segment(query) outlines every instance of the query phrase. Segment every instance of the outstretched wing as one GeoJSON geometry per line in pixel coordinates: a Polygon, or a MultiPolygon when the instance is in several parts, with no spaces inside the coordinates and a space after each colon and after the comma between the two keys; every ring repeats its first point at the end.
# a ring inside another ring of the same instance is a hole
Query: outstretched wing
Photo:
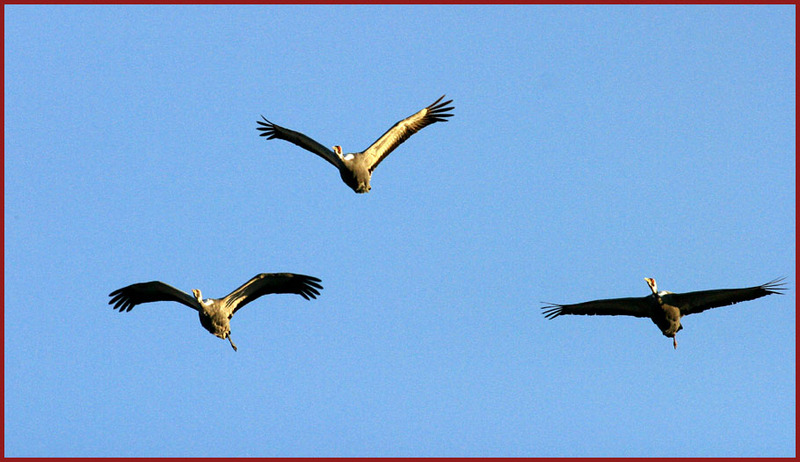
{"type": "Polygon", "coordinates": [[[667,303],[674,306],[679,307],[682,316],[701,312],[713,308],[730,305],[741,302],[756,299],[771,294],[781,294],[785,287],[785,283],[781,282],[786,278],[780,278],[758,286],[743,288],[709,290],[684,293],[665,294],[662,298],[667,303]]]}
{"type": "Polygon", "coordinates": [[[576,304],[563,305],[555,304],[549,304],[542,307],[544,315],[548,320],[563,315],[623,315],[639,317],[650,317],[651,313],[651,302],[650,297],[637,297],[635,298],[622,298],[595,300],[576,304]]]}
{"type": "Polygon", "coordinates": [[[198,301],[188,294],[165,283],[158,281],[150,281],[152,282],[137,283],[114,291],[109,294],[110,298],[109,305],[114,305],[112,309],[119,309],[120,312],[129,311],[135,306],[139,304],[160,301],[174,301],[185,305],[195,310],[199,310],[198,301]]]}
{"type": "Polygon", "coordinates": [[[301,295],[304,299],[316,298],[322,286],[318,283],[322,281],[315,277],[290,273],[260,273],[224,298],[225,306],[234,313],[250,302],[264,295],[282,293],[292,293],[301,295]]]}
{"type": "Polygon", "coordinates": [[[260,136],[264,136],[268,139],[278,138],[292,143],[311,152],[316,154],[326,160],[337,168],[341,167],[341,162],[337,155],[332,150],[327,148],[304,134],[282,127],[270,122],[262,115],[264,122],[256,121],[260,126],[256,129],[261,131],[260,136]]]}
{"type": "Polygon", "coordinates": [[[444,97],[444,95],[427,107],[412,115],[398,122],[368,148],[363,153],[366,158],[367,163],[370,172],[374,171],[378,164],[398,146],[414,134],[429,125],[438,122],[445,122],[454,114],[446,113],[455,107],[445,107],[453,101],[451,100],[439,103],[444,97]]]}

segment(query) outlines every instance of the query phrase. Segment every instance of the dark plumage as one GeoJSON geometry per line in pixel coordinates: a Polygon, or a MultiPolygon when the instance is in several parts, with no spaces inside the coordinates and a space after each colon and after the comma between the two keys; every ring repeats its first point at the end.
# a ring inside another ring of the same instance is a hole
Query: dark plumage
{"type": "Polygon", "coordinates": [[[684,293],[675,293],[664,291],[658,292],[654,278],[645,278],[652,292],[648,297],[605,299],[569,305],[550,304],[542,307],[545,318],[550,319],[563,315],[624,315],[649,318],[655,323],[666,337],[672,337],[675,349],[677,345],[675,334],[682,329],[681,317],[710,309],[755,299],[771,294],[781,294],[784,289],[783,277],[759,286],[744,288],[707,290],[684,293]]]}
{"type": "Polygon", "coordinates": [[[260,273],[223,298],[202,300],[201,290],[192,289],[193,296],[160,281],[155,281],[133,284],[111,292],[109,304],[121,312],[129,311],[138,304],[160,301],[172,301],[180,303],[198,311],[202,326],[211,333],[220,338],[229,340],[234,350],[238,350],[230,337],[230,320],[237,311],[252,301],[266,294],[289,293],[299,294],[306,299],[316,298],[322,288],[320,279],[311,276],[289,273],[260,273]]]}

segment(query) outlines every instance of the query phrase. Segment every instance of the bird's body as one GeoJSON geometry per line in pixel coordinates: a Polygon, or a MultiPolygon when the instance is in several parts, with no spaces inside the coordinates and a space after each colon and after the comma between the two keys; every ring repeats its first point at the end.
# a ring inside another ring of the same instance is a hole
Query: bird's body
{"type": "Polygon", "coordinates": [[[681,314],[680,308],[672,305],[664,301],[662,294],[654,293],[647,298],[651,301],[652,308],[650,318],[662,332],[664,336],[673,339],[675,349],[677,345],[675,338],[676,333],[683,328],[680,322],[681,314]]]}
{"type": "Polygon", "coordinates": [[[654,278],[644,278],[652,291],[651,295],[643,297],[606,299],[568,305],[551,304],[543,307],[545,317],[549,319],[568,314],[577,315],[624,315],[648,318],[661,330],[664,336],[673,339],[673,345],[677,347],[675,336],[682,329],[681,318],[687,315],[701,312],[709,309],[755,299],[771,294],[780,294],[783,289],[782,279],[774,280],[763,285],[745,288],[708,290],[683,293],[675,293],[658,290],[654,278]]]}
{"type": "Polygon", "coordinates": [[[342,180],[357,193],[367,193],[371,188],[370,182],[372,173],[381,161],[398,146],[412,135],[428,125],[438,122],[445,122],[454,114],[446,113],[454,107],[445,107],[453,101],[440,102],[445,96],[441,96],[438,100],[414,114],[398,122],[368,148],[361,152],[342,154],[341,146],[336,145],[329,149],[303,134],[277,125],[272,123],[262,116],[263,122],[258,120],[260,135],[270,139],[276,138],[286,140],[311,152],[321,157],[333,165],[339,170],[342,180]]]}
{"type": "Polygon", "coordinates": [[[316,298],[321,288],[320,279],[311,276],[289,273],[260,273],[222,299],[203,299],[200,289],[192,289],[192,296],[160,281],[155,281],[133,284],[110,293],[110,304],[121,312],[130,310],[137,304],[160,301],[172,301],[180,303],[198,311],[201,325],[212,334],[222,339],[228,339],[235,351],[237,348],[230,338],[230,320],[236,312],[250,302],[263,295],[277,293],[292,293],[302,295],[305,299],[316,298]]]}
{"type": "Polygon", "coordinates": [[[222,339],[230,339],[230,320],[233,314],[231,310],[226,309],[221,300],[217,299],[207,299],[201,304],[201,308],[198,312],[201,325],[212,334],[222,339]]]}
{"type": "Polygon", "coordinates": [[[372,171],[369,158],[363,155],[355,155],[360,153],[351,153],[341,156],[341,146],[334,146],[334,152],[341,157],[342,165],[339,169],[340,175],[345,184],[358,193],[367,193],[371,188],[370,182],[372,171]]]}

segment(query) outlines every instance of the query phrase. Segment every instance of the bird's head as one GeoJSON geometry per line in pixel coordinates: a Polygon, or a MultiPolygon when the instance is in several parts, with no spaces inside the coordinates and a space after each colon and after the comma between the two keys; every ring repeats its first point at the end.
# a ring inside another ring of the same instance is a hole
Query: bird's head
{"type": "Polygon", "coordinates": [[[203,304],[202,295],[200,290],[198,289],[192,289],[192,293],[193,295],[197,300],[200,304],[203,304]]]}
{"type": "Polygon", "coordinates": [[[658,292],[656,282],[654,278],[644,278],[654,295],[658,295],[658,292]]]}
{"type": "Polygon", "coordinates": [[[339,145],[336,145],[332,146],[332,149],[337,156],[341,158],[342,156],[342,147],[339,145]]]}

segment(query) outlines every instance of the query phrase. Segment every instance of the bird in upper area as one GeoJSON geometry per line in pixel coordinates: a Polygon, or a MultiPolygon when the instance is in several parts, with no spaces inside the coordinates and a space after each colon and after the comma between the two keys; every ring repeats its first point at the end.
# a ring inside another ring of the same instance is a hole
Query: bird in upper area
{"type": "Polygon", "coordinates": [[[666,337],[673,339],[674,348],[677,348],[676,333],[682,329],[681,317],[710,309],[755,299],[771,294],[781,294],[785,287],[782,278],[757,286],[745,288],[707,290],[682,293],[675,293],[657,290],[656,281],[652,278],[644,278],[653,293],[645,297],[605,299],[567,305],[551,304],[542,307],[545,318],[550,319],[563,315],[626,315],[651,319],[666,337]]]}
{"type": "Polygon", "coordinates": [[[311,276],[289,273],[260,273],[222,299],[203,299],[200,289],[192,289],[193,296],[160,281],[154,281],[133,284],[111,292],[109,304],[121,312],[129,311],[138,304],[160,301],[172,301],[180,303],[198,311],[201,325],[212,334],[222,339],[228,339],[234,350],[238,350],[230,336],[230,320],[237,311],[252,301],[264,295],[282,293],[292,293],[301,295],[304,299],[316,298],[322,288],[320,279],[311,276]]]}
{"type": "Polygon", "coordinates": [[[350,153],[343,155],[341,146],[336,145],[329,149],[305,135],[301,133],[287,129],[270,122],[262,115],[263,122],[258,120],[260,135],[270,139],[276,138],[285,140],[316,154],[329,162],[337,168],[343,181],[357,193],[368,193],[371,188],[370,183],[371,175],[380,162],[398,146],[414,134],[429,125],[438,122],[447,122],[452,113],[446,113],[455,107],[445,107],[453,101],[450,100],[440,103],[444,95],[432,104],[416,113],[398,122],[369,147],[361,152],[350,153]]]}

